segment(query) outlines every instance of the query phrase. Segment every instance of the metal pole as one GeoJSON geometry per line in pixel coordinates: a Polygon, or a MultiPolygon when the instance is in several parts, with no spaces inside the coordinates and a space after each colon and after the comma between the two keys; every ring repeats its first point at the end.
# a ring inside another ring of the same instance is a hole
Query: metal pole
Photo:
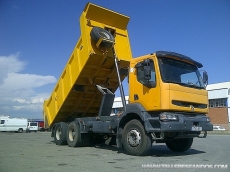
{"type": "Polygon", "coordinates": [[[121,96],[123,107],[125,112],[126,110],[126,102],[125,98],[124,91],[120,76],[118,64],[118,60],[115,53],[114,47],[113,46],[112,51],[114,56],[114,60],[116,68],[119,85],[119,88],[121,96]]]}

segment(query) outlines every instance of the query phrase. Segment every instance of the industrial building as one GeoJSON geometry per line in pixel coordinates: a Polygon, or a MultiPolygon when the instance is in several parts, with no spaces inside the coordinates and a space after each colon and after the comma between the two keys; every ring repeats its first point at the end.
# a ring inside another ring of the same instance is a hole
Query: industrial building
{"type": "Polygon", "coordinates": [[[230,118],[230,82],[223,82],[221,83],[211,84],[207,86],[209,101],[209,109],[208,116],[210,116],[211,120],[211,122],[215,125],[221,126],[225,128],[227,130],[229,130],[230,118]]]}
{"type": "MultiPolygon", "coordinates": [[[[211,122],[216,126],[220,126],[224,128],[225,130],[229,130],[230,120],[230,82],[223,82],[221,83],[211,84],[207,85],[206,89],[208,90],[209,106],[209,111],[207,115],[211,118],[211,122]]],[[[113,115],[120,112],[121,111],[123,111],[122,100],[121,102],[121,97],[116,97],[114,100],[114,101],[111,114],[113,115]]],[[[128,103],[128,96],[126,96],[126,103],[128,103]]]]}

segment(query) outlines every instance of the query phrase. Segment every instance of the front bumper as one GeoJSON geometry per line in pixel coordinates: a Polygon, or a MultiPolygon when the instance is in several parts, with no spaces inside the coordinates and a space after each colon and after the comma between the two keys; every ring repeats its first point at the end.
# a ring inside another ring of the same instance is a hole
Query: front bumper
{"type": "Polygon", "coordinates": [[[205,115],[188,116],[180,114],[174,114],[177,116],[177,120],[160,120],[159,117],[152,117],[145,120],[145,127],[147,132],[191,132],[211,131],[213,130],[213,126],[205,115]]]}

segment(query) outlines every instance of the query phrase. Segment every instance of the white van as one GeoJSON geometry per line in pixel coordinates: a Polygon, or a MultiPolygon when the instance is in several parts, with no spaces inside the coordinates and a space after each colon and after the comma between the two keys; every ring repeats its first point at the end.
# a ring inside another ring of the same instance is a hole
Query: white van
{"type": "Polygon", "coordinates": [[[27,124],[28,120],[24,118],[11,118],[8,116],[0,116],[0,131],[12,131],[16,132],[21,133],[27,129],[27,124]]]}
{"type": "Polygon", "coordinates": [[[38,122],[28,122],[27,131],[27,132],[31,132],[32,131],[36,132],[40,129],[39,128],[38,122]]]}

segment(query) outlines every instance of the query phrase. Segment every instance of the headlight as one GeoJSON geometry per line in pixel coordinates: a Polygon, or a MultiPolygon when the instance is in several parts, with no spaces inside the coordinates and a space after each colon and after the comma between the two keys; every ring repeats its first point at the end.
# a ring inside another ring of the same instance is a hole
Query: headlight
{"type": "Polygon", "coordinates": [[[160,118],[159,116],[160,120],[165,121],[166,119],[166,121],[170,120],[173,121],[177,121],[178,119],[177,115],[176,115],[169,113],[162,113],[164,114],[160,114],[160,118]]]}
{"type": "Polygon", "coordinates": [[[207,122],[211,122],[211,121],[210,117],[207,117],[207,122]]]}

